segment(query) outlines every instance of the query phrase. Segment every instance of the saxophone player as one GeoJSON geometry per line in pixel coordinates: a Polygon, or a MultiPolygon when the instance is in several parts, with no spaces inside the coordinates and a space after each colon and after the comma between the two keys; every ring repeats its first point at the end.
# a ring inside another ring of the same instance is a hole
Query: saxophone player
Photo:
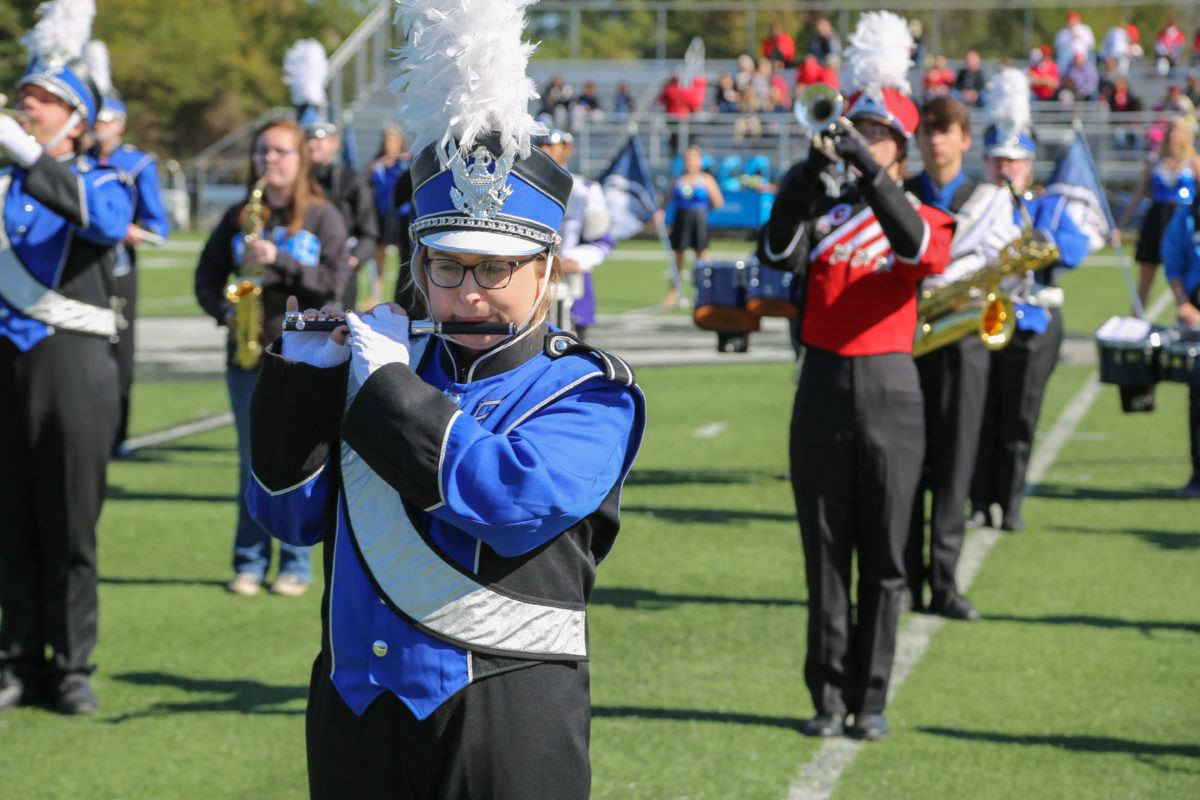
{"type": "Polygon", "coordinates": [[[1056,363],[1063,338],[1061,291],[1054,286],[1055,269],[1077,267],[1088,253],[1088,240],[1066,213],[1066,200],[1062,196],[1031,192],[1036,142],[1030,114],[1028,77],[1021,71],[1006,67],[989,83],[988,118],[992,121],[985,134],[985,163],[988,182],[998,185],[1010,185],[1020,198],[1014,217],[1018,222],[1028,218],[1036,234],[1052,240],[1060,251],[1061,263],[1028,275],[1015,295],[1016,329],[1008,345],[990,355],[988,387],[980,443],[969,496],[972,513],[967,525],[970,529],[985,525],[991,505],[999,505],[1002,531],[1024,530],[1021,506],[1025,494],[1026,474],[1045,388],[1056,363]]]}
{"type": "Polygon", "coordinates": [[[98,591],[96,526],[105,494],[107,466],[118,419],[118,373],[113,344],[118,334],[118,316],[111,304],[111,271],[134,210],[117,170],[100,166],[84,148],[84,136],[95,122],[107,76],[107,64],[82,59],[94,11],[62,3],[44,4],[42,17],[27,40],[31,46],[30,67],[17,86],[16,105],[21,124],[10,114],[0,115],[0,359],[0,599],[0,713],[20,704],[43,702],[64,714],[88,714],[98,710],[89,677],[95,668],[90,658],[98,636],[98,591]]]}
{"type": "Polygon", "coordinates": [[[805,350],[791,423],[790,469],[805,560],[809,613],[804,677],[816,712],[803,730],[809,736],[849,735],[866,740],[884,739],[888,729],[884,714],[902,595],[907,590],[902,556],[924,448],[922,397],[912,354],[919,281],[947,265],[954,224],[952,217],[907,195],[899,182],[908,141],[917,125],[917,109],[906,93],[910,35],[905,21],[889,11],[862,14],[847,56],[857,91],[847,99],[848,109],[835,137],[817,134],[807,162],[791,167],[782,182],[768,223],[759,234],[758,255],[761,264],[794,272],[803,320],[797,331],[805,350]],[[821,176],[830,162],[827,145],[860,175],[839,198],[826,196],[821,176]],[[851,567],[855,551],[858,559],[857,616],[852,612],[851,567]]]}
{"type": "MultiPolygon", "coordinates": [[[[255,273],[261,281],[261,324],[256,343],[263,348],[280,335],[287,297],[294,294],[305,307],[335,306],[353,272],[349,262],[346,227],[336,208],[324,198],[311,174],[304,133],[298,124],[287,119],[268,122],[254,137],[247,200],[228,209],[204,245],[195,273],[194,290],[200,306],[221,325],[235,326],[238,308],[225,289],[232,275],[255,273]],[[250,202],[261,181],[261,202],[250,202]],[[256,231],[253,236],[245,236],[243,229],[256,231]],[[247,219],[248,214],[262,219],[247,219]]],[[[249,482],[249,403],[258,375],[258,366],[239,357],[237,343],[231,337],[226,379],[237,434],[239,458],[238,517],[233,552],[234,578],[227,589],[242,596],[258,594],[271,563],[271,536],[250,517],[244,498],[249,482]]],[[[302,595],[309,583],[312,568],[308,549],[281,544],[278,574],[271,588],[275,594],[302,595]]]]}
{"type": "MultiPolygon", "coordinates": [[[[989,352],[981,338],[969,335],[916,358],[925,409],[925,465],[912,510],[912,518],[905,558],[912,609],[925,610],[924,586],[930,586],[929,611],[952,619],[973,620],[979,617],[977,610],[957,589],[955,571],[965,532],[965,509],[978,442],[989,368],[989,352]],[[925,556],[925,490],[932,494],[928,560],[925,556]]],[[[916,137],[925,170],[907,183],[906,188],[924,203],[954,216],[957,224],[951,247],[951,261],[943,274],[926,279],[925,283],[958,281],[995,259],[1002,248],[1021,234],[1014,221],[1012,194],[1001,187],[969,179],[963,172],[963,160],[972,143],[968,108],[952,97],[937,97],[921,107],[916,137]]]]}

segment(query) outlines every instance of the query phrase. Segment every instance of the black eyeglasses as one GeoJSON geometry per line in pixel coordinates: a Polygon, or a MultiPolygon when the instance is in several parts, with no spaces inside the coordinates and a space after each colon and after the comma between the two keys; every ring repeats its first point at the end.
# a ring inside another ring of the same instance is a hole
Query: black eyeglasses
{"type": "Polygon", "coordinates": [[[435,286],[442,288],[456,288],[461,285],[467,272],[471,272],[477,285],[484,289],[503,289],[510,283],[514,270],[521,266],[539,258],[540,254],[518,261],[496,260],[488,260],[469,266],[448,258],[432,258],[425,262],[426,273],[435,286]]]}
{"type": "Polygon", "coordinates": [[[297,149],[293,148],[288,149],[271,147],[260,147],[255,150],[253,154],[256,159],[265,160],[272,155],[281,158],[297,153],[297,149]]]}

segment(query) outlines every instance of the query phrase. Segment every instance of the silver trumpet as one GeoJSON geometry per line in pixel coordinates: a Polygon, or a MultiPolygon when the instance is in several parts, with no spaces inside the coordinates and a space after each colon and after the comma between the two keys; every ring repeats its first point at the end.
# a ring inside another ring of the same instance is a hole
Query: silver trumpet
{"type": "MultiPolygon", "coordinates": [[[[409,331],[411,335],[514,335],[517,331],[516,323],[482,322],[477,323],[457,322],[439,323],[431,320],[409,320],[409,331]]],[[[288,331],[329,332],[347,324],[345,314],[315,315],[289,311],[285,312],[282,329],[288,331]]]]}
{"type": "Polygon", "coordinates": [[[848,135],[856,137],[866,144],[865,140],[854,127],[852,121],[844,115],[845,99],[841,92],[827,84],[815,83],[809,85],[797,96],[793,108],[794,115],[800,125],[811,132],[815,145],[830,158],[838,162],[842,161],[834,149],[834,140],[841,136],[848,135]]]}

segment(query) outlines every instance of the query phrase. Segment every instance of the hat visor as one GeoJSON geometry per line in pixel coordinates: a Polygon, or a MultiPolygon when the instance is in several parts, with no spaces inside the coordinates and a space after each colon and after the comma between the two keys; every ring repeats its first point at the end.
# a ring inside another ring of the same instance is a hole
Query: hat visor
{"type": "Polygon", "coordinates": [[[530,256],[546,250],[546,246],[522,237],[486,231],[450,230],[418,235],[422,246],[450,252],[480,255],[509,256],[530,256]]]}
{"type": "Polygon", "coordinates": [[[1031,160],[1035,157],[1034,153],[1023,147],[1009,143],[1002,143],[985,149],[985,157],[997,157],[1006,158],[1014,160],[1031,160]]]}

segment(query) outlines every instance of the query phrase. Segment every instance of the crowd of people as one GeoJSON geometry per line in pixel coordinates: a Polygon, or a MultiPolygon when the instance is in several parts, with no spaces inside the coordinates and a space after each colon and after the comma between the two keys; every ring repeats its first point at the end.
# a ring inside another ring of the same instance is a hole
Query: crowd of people
{"type": "MultiPolygon", "coordinates": [[[[386,128],[370,169],[358,174],[339,158],[343,142],[320,97],[296,93],[297,118],[267,121],[251,139],[244,194],[211,230],[194,271],[195,300],[229,334],[225,377],[238,445],[237,514],[228,591],[246,597],[269,591],[299,597],[311,585],[311,547],[323,542],[322,634],[310,680],[306,752],[312,797],[408,791],[412,797],[587,798],[590,784],[586,608],[598,568],[618,537],[620,492],[645,433],[645,401],[629,366],[584,340],[596,308],[591,275],[615,246],[603,188],[569,171],[572,134],[510,110],[524,90],[519,24],[474,31],[490,47],[464,47],[444,23],[445,3],[404,8],[407,129],[386,128]],[[382,266],[394,246],[402,264],[394,302],[383,302],[382,266]],[[286,315],[332,318],[325,330],[287,328],[286,315]],[[357,298],[358,272],[374,262],[366,301],[357,298]],[[413,330],[416,315],[442,326],[432,337],[413,330]],[[472,106],[456,90],[468,85],[488,102],[472,106]]],[[[803,55],[780,25],[716,85],[713,108],[722,113],[786,112],[798,87],[822,81],[844,90],[846,123],[813,135],[807,158],[787,169],[755,246],[759,264],[791,274],[800,369],[789,431],[789,472],[804,556],[809,609],[803,675],[814,709],[804,734],[882,740],[900,614],[917,610],[968,622],[981,616],[954,579],[967,529],[1023,530],[1022,506],[1038,414],[1065,335],[1058,272],[1080,266],[1090,245],[1062,195],[1033,185],[1035,99],[1092,91],[1095,39],[1076,13],[1026,70],[1006,66],[987,77],[973,51],[956,73],[934,54],[917,91],[909,77],[925,56],[920,28],[890,12],[865,12],[843,51],[838,34],[821,18],[803,55]],[[914,354],[920,298],[1012,262],[1021,269],[1003,277],[1016,317],[1002,349],[969,336],[914,354]],[[969,107],[985,109],[983,181],[968,179],[964,165],[973,137],[969,107]],[[906,174],[910,146],[920,151],[923,171],[906,174]],[[1016,241],[1038,260],[1011,262],[1016,241]]],[[[121,141],[126,108],[80,40],[68,51],[36,52],[16,91],[16,115],[0,115],[0,409],[0,470],[0,710],[45,701],[64,714],[92,714],[99,705],[89,683],[97,631],[96,529],[110,456],[120,452],[128,406],[137,249],[168,235],[152,157],[121,141]]],[[[1179,113],[1134,194],[1152,201],[1139,235],[1140,303],[1162,262],[1182,324],[1200,326],[1200,210],[1195,118],[1179,113]]],[[[706,258],[708,213],[724,200],[693,145],[669,191],[675,214],[670,243],[680,272],[688,249],[706,258]]],[[[543,93],[542,117],[606,112],[592,83],[576,96],[558,78],[543,93]]],[[[703,75],[686,85],[675,75],[659,97],[668,116],[695,113],[709,101],[703,75]]],[[[1191,387],[1189,421],[1193,475],[1181,493],[1200,498],[1200,387],[1191,387]]],[[[1102,42],[1105,66],[1120,71],[1136,58],[1136,29],[1102,42]]],[[[1181,34],[1162,35],[1158,58],[1182,59],[1181,34]]],[[[633,109],[623,84],[610,110],[633,109]]]]}

